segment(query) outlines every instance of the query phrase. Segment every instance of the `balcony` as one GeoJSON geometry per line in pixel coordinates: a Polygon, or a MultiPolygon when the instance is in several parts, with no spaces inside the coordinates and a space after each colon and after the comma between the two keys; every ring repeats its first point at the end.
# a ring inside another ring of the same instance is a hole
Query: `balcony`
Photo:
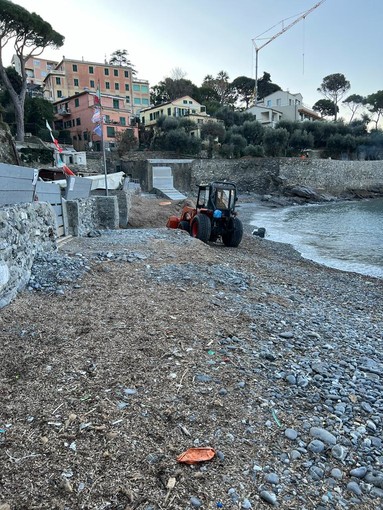
{"type": "Polygon", "coordinates": [[[71,110],[68,108],[59,108],[57,112],[58,115],[66,116],[71,114],[71,110]]]}

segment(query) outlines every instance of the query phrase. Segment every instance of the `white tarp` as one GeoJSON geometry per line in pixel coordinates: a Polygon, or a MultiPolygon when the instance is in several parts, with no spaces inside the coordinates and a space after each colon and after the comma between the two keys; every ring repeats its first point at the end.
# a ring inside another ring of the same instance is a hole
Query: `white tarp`
{"type": "MultiPolygon", "coordinates": [[[[113,190],[119,188],[123,181],[125,176],[125,172],[119,172],[111,174],[107,174],[108,189],[113,190]]],[[[105,174],[99,174],[98,175],[88,176],[83,177],[92,181],[91,190],[100,189],[105,189],[105,174]]],[[[57,184],[62,188],[66,188],[67,183],[66,179],[61,180],[51,181],[57,184]]]]}

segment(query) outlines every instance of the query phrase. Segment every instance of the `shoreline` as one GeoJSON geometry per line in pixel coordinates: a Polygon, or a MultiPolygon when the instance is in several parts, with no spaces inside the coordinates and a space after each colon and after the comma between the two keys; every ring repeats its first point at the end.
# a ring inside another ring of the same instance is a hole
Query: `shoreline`
{"type": "MultiPolygon", "coordinates": [[[[345,262],[344,260],[329,256],[327,258],[322,254],[315,254],[310,250],[310,246],[293,239],[289,241],[282,239],[278,239],[275,235],[270,238],[270,228],[266,228],[266,233],[265,238],[270,241],[289,245],[295,250],[306,260],[313,261],[326,267],[330,267],[343,272],[360,274],[369,276],[383,280],[383,275],[382,268],[374,264],[356,260],[345,262]]],[[[261,219],[257,222],[257,213],[261,212],[263,216],[268,210],[272,211],[271,214],[283,214],[283,211],[292,210],[297,207],[299,209],[303,207],[324,207],[335,204],[340,206],[345,204],[352,203],[368,202],[381,199],[381,197],[345,200],[340,199],[333,202],[313,202],[302,204],[290,204],[285,206],[275,207],[270,207],[259,198],[257,198],[253,201],[239,202],[238,211],[239,216],[243,221],[244,229],[247,233],[251,233],[261,227],[265,228],[267,224],[263,223],[261,219]]]]}

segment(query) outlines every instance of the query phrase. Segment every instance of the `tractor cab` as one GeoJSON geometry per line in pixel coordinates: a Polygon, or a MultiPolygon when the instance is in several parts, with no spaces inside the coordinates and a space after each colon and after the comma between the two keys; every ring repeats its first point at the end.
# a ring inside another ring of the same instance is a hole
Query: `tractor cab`
{"type": "Polygon", "coordinates": [[[237,199],[236,192],[236,187],[234,183],[217,181],[206,185],[200,185],[197,198],[197,209],[206,209],[213,212],[217,209],[230,215],[234,210],[237,199]]]}

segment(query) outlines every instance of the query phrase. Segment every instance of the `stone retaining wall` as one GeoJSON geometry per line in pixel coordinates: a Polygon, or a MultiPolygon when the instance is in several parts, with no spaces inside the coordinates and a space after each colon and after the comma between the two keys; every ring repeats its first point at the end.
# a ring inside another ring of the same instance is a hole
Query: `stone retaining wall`
{"type": "MultiPolygon", "coordinates": [[[[195,193],[197,185],[215,180],[231,180],[236,182],[239,192],[246,193],[266,194],[276,192],[283,193],[285,186],[309,186],[335,195],[339,195],[350,190],[370,190],[376,188],[383,188],[383,161],[350,161],[315,159],[285,158],[244,158],[235,160],[215,159],[195,159],[181,164],[177,161],[166,160],[166,165],[172,168],[175,188],[184,193],[195,193]]],[[[149,162],[154,160],[141,161],[121,161],[121,170],[139,181],[144,192],[151,190],[149,162]]]]}
{"type": "Polygon", "coordinates": [[[37,253],[55,250],[57,248],[55,239],[56,219],[55,213],[52,207],[46,203],[36,202],[9,207],[0,208],[0,309],[16,297],[17,292],[23,289],[29,280],[34,257],[37,253]]]}

